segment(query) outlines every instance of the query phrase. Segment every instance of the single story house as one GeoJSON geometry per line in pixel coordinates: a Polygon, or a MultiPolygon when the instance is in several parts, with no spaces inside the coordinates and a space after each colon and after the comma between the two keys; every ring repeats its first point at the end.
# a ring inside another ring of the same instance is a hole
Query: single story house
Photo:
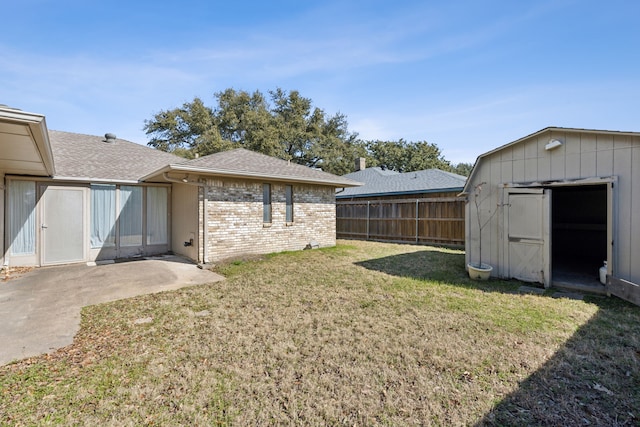
{"type": "Polygon", "coordinates": [[[464,200],[457,197],[466,182],[466,177],[437,169],[432,169],[402,173],[378,167],[366,168],[365,158],[356,159],[356,171],[343,177],[364,183],[362,186],[340,189],[336,191],[337,228],[338,238],[345,238],[436,244],[464,245],[464,200]]]}
{"type": "Polygon", "coordinates": [[[243,149],[238,149],[190,160],[117,138],[111,134],[100,137],[48,130],[44,116],[0,106],[0,266],[37,266],[116,259],[173,252],[202,263],[212,262],[244,255],[303,249],[308,245],[335,246],[335,189],[359,184],[351,180],[243,149]]]}
{"type": "Polygon", "coordinates": [[[637,208],[640,204],[640,133],[549,127],[480,155],[465,186],[463,194],[467,197],[466,214],[466,262],[477,263],[482,252],[482,260],[493,267],[492,276],[540,283],[545,286],[570,287],[617,295],[640,303],[637,285],[640,281],[640,217],[637,208]],[[599,282],[599,271],[606,264],[606,285],[599,282]]]}

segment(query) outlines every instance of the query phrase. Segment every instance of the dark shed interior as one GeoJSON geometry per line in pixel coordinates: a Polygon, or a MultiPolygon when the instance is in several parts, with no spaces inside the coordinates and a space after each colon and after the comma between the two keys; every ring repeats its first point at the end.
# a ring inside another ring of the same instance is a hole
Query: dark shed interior
{"type": "Polygon", "coordinates": [[[554,282],[570,282],[599,286],[599,269],[607,258],[607,185],[584,185],[578,186],[556,187],[552,189],[552,278],[554,282]]]}

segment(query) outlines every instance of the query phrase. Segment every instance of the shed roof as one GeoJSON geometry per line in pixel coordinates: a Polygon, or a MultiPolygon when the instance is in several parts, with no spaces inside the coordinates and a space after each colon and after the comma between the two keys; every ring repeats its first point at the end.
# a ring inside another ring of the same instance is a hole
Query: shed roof
{"type": "Polygon", "coordinates": [[[362,185],[358,182],[344,177],[338,176],[319,170],[241,148],[239,148],[185,161],[173,162],[142,177],[141,180],[145,180],[157,178],[165,173],[173,172],[187,174],[191,173],[203,175],[274,180],[289,182],[299,182],[328,185],[335,187],[348,187],[362,185]]]}
{"type": "Polygon", "coordinates": [[[477,170],[479,167],[482,159],[508,148],[521,143],[526,140],[550,132],[559,131],[557,132],[578,133],[587,133],[609,135],[633,136],[638,137],[640,136],[640,132],[618,131],[575,128],[556,127],[550,126],[506,144],[505,144],[478,156],[472,170],[461,194],[469,194],[469,187],[473,181],[477,170]]]}
{"type": "Polygon", "coordinates": [[[104,137],[57,131],[49,131],[49,138],[56,167],[54,178],[90,181],[138,182],[141,177],[167,164],[185,160],[180,157],[142,145],[121,139],[108,143],[104,137]]]}
{"type": "Polygon", "coordinates": [[[430,169],[418,171],[401,173],[395,171],[385,170],[378,167],[373,167],[345,175],[344,178],[365,182],[363,186],[355,188],[348,188],[336,195],[340,199],[356,197],[369,197],[389,195],[416,194],[423,193],[453,191],[460,191],[465,183],[466,177],[437,169],[430,169]]]}

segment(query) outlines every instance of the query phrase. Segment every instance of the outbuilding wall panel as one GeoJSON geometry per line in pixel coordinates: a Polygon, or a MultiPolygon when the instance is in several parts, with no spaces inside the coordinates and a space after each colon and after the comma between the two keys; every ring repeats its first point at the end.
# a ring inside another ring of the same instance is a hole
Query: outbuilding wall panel
{"type": "MultiPolygon", "coordinates": [[[[619,177],[615,190],[617,206],[615,206],[614,212],[617,212],[617,220],[614,226],[619,230],[632,230],[632,214],[631,207],[633,182],[631,173],[633,150],[628,146],[623,148],[616,148],[613,152],[613,174],[619,177]]],[[[614,247],[617,262],[614,266],[618,273],[626,277],[630,277],[631,273],[631,247],[632,235],[629,233],[618,233],[617,241],[614,247]]]]}
{"type": "Polygon", "coordinates": [[[630,217],[630,225],[628,230],[621,229],[623,233],[628,233],[631,238],[629,245],[629,257],[631,261],[631,269],[628,280],[636,283],[640,283],[640,198],[640,138],[635,138],[634,145],[632,151],[632,159],[630,175],[631,189],[631,197],[630,197],[628,214],[630,217]]]}
{"type": "MultiPolygon", "coordinates": [[[[559,181],[617,176],[613,209],[614,265],[620,278],[634,282],[640,282],[640,263],[633,261],[640,259],[640,206],[640,136],[615,133],[554,129],[546,132],[540,132],[481,158],[467,186],[469,200],[466,209],[466,236],[467,262],[476,262],[478,257],[478,228],[473,197],[474,186],[481,182],[487,182],[482,191],[482,210],[484,218],[491,215],[494,209],[502,210],[504,184],[510,183],[523,184],[536,182],[559,181]],[[552,150],[545,150],[545,145],[552,139],[559,139],[564,145],[552,150]]],[[[483,232],[483,257],[493,264],[495,275],[505,274],[508,257],[501,248],[504,240],[504,215],[498,211],[490,220],[483,232]]]]}

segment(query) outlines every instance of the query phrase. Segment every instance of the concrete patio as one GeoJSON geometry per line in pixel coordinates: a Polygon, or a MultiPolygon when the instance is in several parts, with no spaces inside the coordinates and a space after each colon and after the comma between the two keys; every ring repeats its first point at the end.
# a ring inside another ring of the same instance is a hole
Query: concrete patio
{"type": "Polygon", "coordinates": [[[82,307],[147,294],[178,289],[184,287],[205,284],[223,280],[223,277],[205,269],[201,269],[179,256],[165,256],[94,266],[82,264],[37,268],[17,277],[0,282],[0,366],[15,360],[51,352],[72,343],[80,325],[80,312],[82,307]]]}

